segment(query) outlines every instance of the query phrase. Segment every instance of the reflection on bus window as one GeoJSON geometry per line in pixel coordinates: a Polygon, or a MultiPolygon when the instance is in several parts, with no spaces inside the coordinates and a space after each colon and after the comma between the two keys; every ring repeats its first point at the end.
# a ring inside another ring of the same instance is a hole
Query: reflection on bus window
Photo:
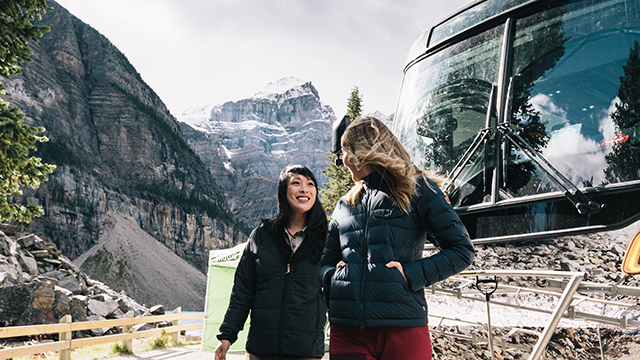
{"type": "MultiPolygon", "coordinates": [[[[403,84],[394,129],[412,155],[413,159],[419,166],[434,170],[445,175],[451,171],[460,157],[467,149],[479,131],[485,127],[486,116],[491,86],[497,83],[500,56],[504,26],[500,26],[470,38],[418,63],[407,71],[403,84]]],[[[484,195],[478,193],[482,187],[482,172],[483,166],[481,157],[476,156],[457,180],[450,197],[454,203],[461,204],[465,202],[477,203],[483,201],[484,195]]]]}
{"type": "MultiPolygon", "coordinates": [[[[562,6],[546,9],[533,15],[517,20],[513,52],[511,114],[510,120],[517,125],[517,130],[530,146],[542,154],[558,170],[580,188],[640,179],[640,138],[640,115],[627,110],[633,102],[637,109],[638,99],[624,98],[640,86],[639,72],[625,69],[629,66],[639,68],[637,47],[633,43],[640,38],[640,3],[623,0],[568,2],[562,6]]],[[[548,192],[557,190],[519,150],[510,146],[507,187],[513,196],[520,196],[548,192]]]]}
{"type": "Polygon", "coordinates": [[[441,24],[434,28],[429,45],[431,46],[445,39],[495,15],[524,3],[529,0],[489,0],[476,4],[459,16],[454,17],[441,24]]]}

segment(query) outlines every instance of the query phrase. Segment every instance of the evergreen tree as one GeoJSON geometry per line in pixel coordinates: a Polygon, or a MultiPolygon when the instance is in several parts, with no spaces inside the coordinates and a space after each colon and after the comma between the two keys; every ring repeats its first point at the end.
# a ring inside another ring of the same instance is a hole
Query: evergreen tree
{"type": "Polygon", "coordinates": [[[362,97],[357,86],[354,86],[348,100],[347,109],[347,113],[350,117],[352,122],[360,119],[362,111],[363,105],[362,97]]]}
{"type": "Polygon", "coordinates": [[[612,151],[605,157],[608,167],[604,170],[605,176],[605,180],[609,183],[614,183],[620,181],[630,181],[640,179],[640,151],[637,145],[633,143],[637,141],[640,130],[640,44],[638,40],[634,40],[634,45],[631,47],[629,57],[626,64],[623,68],[624,76],[620,76],[620,86],[618,92],[620,103],[615,104],[615,111],[611,113],[611,117],[619,133],[630,135],[629,140],[624,142],[613,145],[612,151]]]}
{"type": "MultiPolygon", "coordinates": [[[[46,137],[37,135],[44,132],[45,128],[29,126],[21,121],[24,117],[16,107],[9,108],[9,103],[0,98],[0,221],[9,220],[15,220],[28,222],[33,217],[42,215],[43,211],[41,207],[28,204],[22,205],[10,202],[9,197],[22,194],[21,187],[38,188],[41,183],[47,180],[46,176],[55,169],[55,165],[43,164],[40,159],[29,155],[30,150],[36,150],[36,142],[48,141],[46,137]]],[[[41,19],[41,13],[52,9],[46,5],[46,0],[1,0],[0,5],[0,75],[8,80],[10,75],[21,73],[19,62],[30,61],[31,50],[28,45],[28,41],[35,41],[47,31],[48,27],[32,25],[32,21],[41,19]]],[[[0,94],[5,94],[4,86],[0,83],[0,94]]]]}
{"type": "MultiPolygon", "coordinates": [[[[321,172],[329,179],[329,183],[323,184],[325,189],[320,189],[321,201],[324,208],[327,212],[332,212],[340,198],[346,194],[353,185],[350,172],[345,166],[335,166],[336,155],[332,154],[327,156],[328,160],[327,163],[329,167],[321,172]]],[[[350,117],[352,122],[361,118],[363,104],[362,97],[357,86],[354,86],[348,99],[347,109],[347,113],[350,117]]]]}

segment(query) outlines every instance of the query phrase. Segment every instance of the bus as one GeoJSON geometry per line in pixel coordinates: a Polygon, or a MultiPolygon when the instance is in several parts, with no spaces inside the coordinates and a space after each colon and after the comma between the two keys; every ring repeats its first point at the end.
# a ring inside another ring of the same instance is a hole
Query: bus
{"type": "Polygon", "coordinates": [[[446,176],[444,190],[476,244],[535,239],[619,229],[640,220],[640,0],[479,0],[468,5],[421,34],[408,52],[392,130],[405,145],[418,165],[446,176]]]}

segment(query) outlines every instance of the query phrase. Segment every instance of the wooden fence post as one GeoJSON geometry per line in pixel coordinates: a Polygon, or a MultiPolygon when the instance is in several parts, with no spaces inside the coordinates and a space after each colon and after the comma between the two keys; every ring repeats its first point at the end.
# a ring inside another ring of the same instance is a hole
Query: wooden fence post
{"type": "MultiPolygon", "coordinates": [[[[69,345],[69,347],[65,349],[60,350],[59,353],[59,360],[70,360],[70,353],[71,349],[69,345]]],[[[59,335],[59,341],[69,341],[69,344],[72,338],[72,332],[60,332],[59,335]]],[[[61,318],[59,322],[62,323],[71,323],[72,319],[71,315],[68,314],[61,318]]]]}
{"type": "MultiPolygon", "coordinates": [[[[134,340],[124,340],[123,343],[125,348],[128,352],[133,353],[133,348],[132,341],[134,340]]],[[[132,325],[123,325],[122,331],[123,335],[125,333],[131,333],[132,331],[132,325]]],[[[133,318],[134,316],[134,312],[135,311],[131,310],[124,315],[124,318],[133,318]]]]}
{"type": "MultiPolygon", "coordinates": [[[[180,337],[180,332],[179,330],[177,331],[172,333],[172,339],[175,345],[176,345],[179,343],[180,337]]],[[[180,314],[181,312],[181,307],[177,307],[174,311],[173,309],[173,314],[180,314]]],[[[178,319],[175,320],[174,319],[172,324],[173,326],[177,326],[180,324],[180,320],[178,319]]]]}

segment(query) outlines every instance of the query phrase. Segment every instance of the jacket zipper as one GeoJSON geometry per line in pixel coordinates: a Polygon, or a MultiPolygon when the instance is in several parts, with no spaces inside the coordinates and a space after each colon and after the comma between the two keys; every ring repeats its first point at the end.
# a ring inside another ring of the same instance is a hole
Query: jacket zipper
{"type": "Polygon", "coordinates": [[[282,353],[282,339],[284,316],[283,317],[286,298],[286,291],[290,270],[291,258],[290,254],[286,260],[282,290],[281,302],[279,319],[278,336],[277,356],[280,356],[282,353]]]}
{"type": "Polygon", "coordinates": [[[369,212],[371,195],[372,195],[370,190],[365,194],[368,195],[367,200],[367,204],[365,207],[365,222],[364,237],[363,258],[362,277],[361,281],[359,309],[360,330],[364,329],[364,317],[365,295],[365,288],[366,276],[368,253],[368,227],[370,215],[369,212]]]}

